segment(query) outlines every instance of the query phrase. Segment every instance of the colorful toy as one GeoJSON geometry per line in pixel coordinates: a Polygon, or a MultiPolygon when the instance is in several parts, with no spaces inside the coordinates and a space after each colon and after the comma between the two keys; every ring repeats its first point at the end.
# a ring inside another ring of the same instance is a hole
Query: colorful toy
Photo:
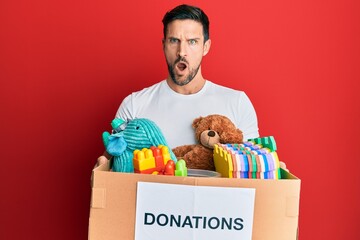
{"type": "Polygon", "coordinates": [[[183,159],[181,159],[177,161],[176,164],[175,176],[187,176],[188,174],[187,170],[186,163],[183,159]]]}
{"type": "Polygon", "coordinates": [[[192,126],[195,131],[195,136],[199,143],[198,144],[188,145],[179,146],[173,149],[174,154],[179,158],[184,159],[189,169],[194,169],[215,170],[213,159],[213,149],[215,144],[222,143],[243,143],[243,136],[241,130],[236,128],[236,127],[230,119],[222,115],[213,114],[215,115],[209,115],[205,117],[200,117],[194,120],[192,126]]]}
{"type": "MultiPolygon", "coordinates": [[[[133,157],[133,152],[137,149],[149,148],[152,146],[167,146],[166,140],[158,126],[151,120],[143,118],[135,119],[126,122],[121,119],[113,119],[112,124],[113,130],[111,134],[107,132],[103,132],[103,141],[107,152],[113,156],[113,161],[112,170],[118,172],[134,172],[133,157]]],[[[170,159],[177,161],[176,157],[170,149],[168,152],[170,159]]]]}
{"type": "Polygon", "coordinates": [[[216,144],[213,152],[216,171],[221,173],[222,177],[237,178],[246,178],[269,179],[281,179],[280,170],[280,164],[278,156],[276,152],[276,145],[274,137],[271,137],[255,138],[241,144],[216,144]]]}
{"type": "Polygon", "coordinates": [[[168,147],[161,145],[157,147],[153,146],[149,148],[144,148],[141,150],[138,149],[133,152],[134,158],[133,157],[134,169],[135,173],[155,174],[162,175],[170,175],[183,176],[187,176],[187,170],[186,165],[184,160],[178,160],[175,165],[174,161],[170,159],[170,155],[168,147]]]}
{"type": "Polygon", "coordinates": [[[134,156],[133,160],[135,172],[138,173],[151,173],[155,171],[159,171],[163,170],[169,159],[170,161],[170,156],[168,147],[161,145],[157,146],[159,147],[151,146],[149,150],[148,148],[143,148],[142,150],[136,149],[133,154],[134,156]]]}

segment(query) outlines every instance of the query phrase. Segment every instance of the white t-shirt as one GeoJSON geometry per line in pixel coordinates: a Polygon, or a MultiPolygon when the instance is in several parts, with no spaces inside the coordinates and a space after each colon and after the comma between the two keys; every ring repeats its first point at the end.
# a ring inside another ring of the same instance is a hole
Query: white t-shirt
{"type": "Polygon", "coordinates": [[[255,138],[259,136],[257,118],[255,110],[250,100],[244,92],[236,90],[215,84],[207,80],[203,88],[198,93],[187,95],[179,94],[171,89],[165,80],[160,82],[142,90],[131,94],[126,97],[121,104],[116,114],[116,118],[120,118],[126,120],[130,120],[136,118],[147,118],[155,122],[161,130],[170,148],[172,148],[183,145],[196,143],[195,134],[194,130],[191,125],[194,119],[201,116],[204,117],[211,114],[219,114],[227,116],[239,129],[243,131],[244,139],[255,138]]]}

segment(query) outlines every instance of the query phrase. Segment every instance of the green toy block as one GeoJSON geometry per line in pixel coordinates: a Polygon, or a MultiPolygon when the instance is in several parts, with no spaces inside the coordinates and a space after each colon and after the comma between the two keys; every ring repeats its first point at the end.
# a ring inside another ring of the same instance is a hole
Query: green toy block
{"type": "Polygon", "coordinates": [[[276,143],[274,138],[273,136],[269,136],[267,137],[263,137],[251,139],[248,141],[252,141],[256,143],[256,144],[260,144],[264,147],[269,149],[271,152],[275,152],[277,149],[276,143]]]}

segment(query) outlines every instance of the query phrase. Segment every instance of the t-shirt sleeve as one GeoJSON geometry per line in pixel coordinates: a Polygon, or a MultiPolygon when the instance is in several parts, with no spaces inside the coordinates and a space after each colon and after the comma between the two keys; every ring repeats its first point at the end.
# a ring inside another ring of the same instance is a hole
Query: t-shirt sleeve
{"type": "Polygon", "coordinates": [[[134,114],[133,113],[133,106],[132,95],[130,94],[123,100],[118,109],[116,113],[115,118],[120,118],[126,121],[133,119],[134,114]]]}
{"type": "Polygon", "coordinates": [[[246,140],[259,137],[259,133],[257,117],[255,109],[248,96],[243,92],[241,95],[240,100],[240,112],[239,117],[240,115],[239,125],[239,127],[243,132],[245,142],[246,140]]]}

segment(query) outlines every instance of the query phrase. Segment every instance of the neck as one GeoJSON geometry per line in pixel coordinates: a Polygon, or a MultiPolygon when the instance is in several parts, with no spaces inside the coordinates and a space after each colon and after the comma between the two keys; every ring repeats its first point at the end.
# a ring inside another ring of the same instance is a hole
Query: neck
{"type": "Polygon", "coordinates": [[[187,84],[183,86],[180,86],[174,83],[172,80],[170,74],[167,78],[167,83],[172,90],[180,94],[187,95],[194,94],[198,92],[202,89],[205,84],[206,81],[202,76],[200,72],[192,79],[192,81],[187,84]]]}

